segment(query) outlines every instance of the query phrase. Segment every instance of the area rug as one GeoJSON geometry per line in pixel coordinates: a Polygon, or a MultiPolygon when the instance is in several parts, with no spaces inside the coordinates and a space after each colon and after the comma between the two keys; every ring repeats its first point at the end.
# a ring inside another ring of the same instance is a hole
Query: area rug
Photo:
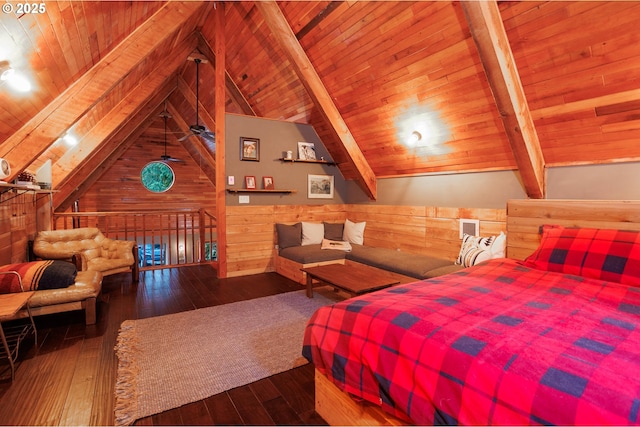
{"type": "Polygon", "coordinates": [[[139,419],[203,399],[208,397],[302,365],[307,361],[301,356],[304,327],[315,310],[336,300],[332,292],[314,293],[314,298],[307,298],[303,290],[229,304],[139,320],[127,320],[122,323],[115,348],[118,359],[115,416],[115,425],[129,425],[139,419]]]}

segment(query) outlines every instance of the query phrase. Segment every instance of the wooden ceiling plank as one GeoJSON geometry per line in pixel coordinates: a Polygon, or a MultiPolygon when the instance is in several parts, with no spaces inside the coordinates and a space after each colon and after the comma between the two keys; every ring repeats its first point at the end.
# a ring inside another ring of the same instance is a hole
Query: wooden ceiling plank
{"type": "MultiPolygon", "coordinates": [[[[215,122],[214,118],[210,116],[209,110],[213,110],[212,106],[208,105],[206,106],[202,104],[202,99],[200,99],[198,105],[198,111],[199,115],[198,120],[203,122],[205,126],[209,131],[215,128],[215,122]]],[[[183,77],[178,77],[178,88],[180,92],[184,97],[187,101],[189,105],[194,106],[194,116],[195,114],[195,109],[196,95],[182,78],[183,77]]],[[[189,130],[189,126],[187,126],[186,132],[190,132],[189,130]]],[[[192,126],[196,123],[191,123],[192,126]]]]}
{"type": "MultiPolygon", "coordinates": [[[[91,156],[80,164],[55,187],[56,191],[53,197],[53,209],[61,211],[67,209],[73,202],[85,193],[118,159],[138,138],[152,122],[148,119],[163,101],[175,88],[175,82],[172,77],[163,81],[161,85],[154,84],[150,97],[138,98],[139,106],[128,109],[130,113],[128,120],[124,121],[118,117],[105,117],[110,123],[100,123],[96,132],[108,133],[108,128],[115,128],[100,147],[93,152],[91,156]]],[[[150,84],[154,82],[145,80],[144,84],[150,84]]]]}
{"type": "Polygon", "coordinates": [[[132,70],[144,64],[156,47],[174,36],[183,26],[186,19],[199,13],[203,4],[190,2],[180,3],[168,2],[155,14],[108,54],[102,61],[78,78],[75,83],[37,114],[0,146],[0,157],[6,158],[12,165],[12,175],[8,179],[12,179],[46,150],[46,148],[100,101],[104,94],[116,87],[132,70]]]}
{"type": "MultiPolygon", "coordinates": [[[[225,69],[225,84],[227,93],[235,104],[242,110],[243,114],[247,115],[256,116],[255,112],[229,74],[225,69]]],[[[215,55],[207,39],[199,32],[199,42],[198,47],[211,62],[215,65],[215,55]]]]}
{"type": "Polygon", "coordinates": [[[72,161],[66,158],[67,154],[58,162],[53,165],[53,175],[59,179],[58,184],[53,187],[61,193],[54,198],[54,209],[63,207],[71,203],[90,187],[83,182],[91,177],[91,184],[99,178],[94,171],[99,171],[101,175],[106,169],[103,164],[111,164],[114,160],[115,153],[121,153],[122,149],[118,147],[131,133],[153,113],[153,109],[163,101],[176,87],[175,75],[186,57],[196,44],[196,37],[184,41],[182,46],[174,52],[173,56],[160,67],[156,73],[148,76],[114,109],[85,136],[86,142],[77,146],[91,145],[90,141],[102,141],[99,146],[82,157],[76,152],[72,161]],[[64,171],[70,166],[75,168],[71,171],[64,171]]]}
{"type": "MultiPolygon", "coordinates": [[[[189,154],[196,163],[199,164],[202,171],[213,185],[215,186],[215,171],[216,167],[215,160],[215,154],[210,152],[208,148],[202,141],[200,137],[195,135],[182,141],[178,140],[184,147],[189,154]]],[[[189,124],[185,121],[183,117],[173,104],[170,101],[167,105],[167,109],[180,130],[186,133],[190,132],[189,129],[189,124]]]]}
{"type": "Polygon", "coordinates": [[[289,59],[296,73],[321,112],[337,135],[354,165],[357,173],[357,181],[370,199],[375,200],[377,196],[377,181],[374,173],[359,147],[327,90],[278,6],[275,1],[256,2],[256,6],[261,12],[268,26],[289,59]]]}
{"type": "Polygon", "coordinates": [[[545,185],[545,165],[543,155],[530,111],[526,99],[506,33],[501,18],[499,9],[495,1],[465,1],[460,3],[478,51],[495,100],[504,124],[505,130],[513,151],[527,195],[532,198],[544,198],[546,190],[545,185]]]}
{"type": "MultiPolygon", "coordinates": [[[[89,131],[76,146],[66,152],[63,157],[52,165],[52,175],[54,189],[58,183],[63,182],[67,175],[73,172],[74,168],[82,164],[87,159],[95,156],[95,151],[100,151],[104,158],[104,150],[99,150],[120,127],[124,126],[141,106],[145,100],[151,98],[154,94],[175,72],[175,67],[168,67],[161,69],[141,82],[142,84],[136,89],[128,94],[119,105],[108,114],[89,131]]],[[[171,78],[173,86],[176,82],[171,78]]]]}

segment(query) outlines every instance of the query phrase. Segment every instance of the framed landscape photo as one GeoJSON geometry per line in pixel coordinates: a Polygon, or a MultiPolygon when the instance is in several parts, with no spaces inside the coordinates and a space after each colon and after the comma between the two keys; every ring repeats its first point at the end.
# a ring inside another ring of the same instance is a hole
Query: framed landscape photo
{"type": "Polygon", "coordinates": [[[269,176],[264,176],[263,179],[263,188],[266,190],[274,190],[274,184],[273,177],[269,176]]]}
{"type": "Polygon", "coordinates": [[[316,156],[314,143],[304,142],[298,142],[298,156],[299,160],[316,160],[316,156]]]}
{"type": "Polygon", "coordinates": [[[255,176],[245,176],[245,188],[248,189],[256,189],[256,180],[255,176]]]}
{"type": "Polygon", "coordinates": [[[308,177],[308,198],[323,198],[330,199],[334,197],[334,175],[313,175],[309,174],[308,177]]]}
{"type": "Polygon", "coordinates": [[[252,138],[240,137],[240,156],[241,160],[246,161],[259,161],[260,155],[260,140],[256,138],[252,138]]]}

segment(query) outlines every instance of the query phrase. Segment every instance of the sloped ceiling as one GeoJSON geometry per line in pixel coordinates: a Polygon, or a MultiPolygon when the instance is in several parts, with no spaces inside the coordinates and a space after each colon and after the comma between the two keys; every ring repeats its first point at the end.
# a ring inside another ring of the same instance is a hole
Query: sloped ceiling
{"type": "MultiPolygon", "coordinates": [[[[357,181],[371,198],[375,198],[375,180],[380,177],[518,169],[528,195],[544,198],[544,168],[550,166],[628,161],[639,159],[640,97],[640,45],[636,31],[639,2],[383,2],[224,2],[226,50],[226,112],[312,124],[345,178],[357,181]],[[407,140],[415,130],[423,137],[417,146],[408,146],[407,140]]],[[[0,155],[12,164],[12,178],[25,169],[36,170],[50,158],[53,165],[54,205],[64,209],[134,142],[163,143],[156,135],[163,124],[160,111],[170,110],[171,145],[195,123],[195,57],[206,59],[200,66],[199,123],[214,130],[214,79],[215,2],[100,2],[45,2],[46,14],[3,14],[0,18],[0,59],[25,74],[34,86],[31,92],[19,95],[0,83],[0,155]],[[70,131],[81,141],[71,148],[58,139],[70,131]]],[[[194,136],[182,142],[214,183],[215,157],[211,144],[194,136]]]]}

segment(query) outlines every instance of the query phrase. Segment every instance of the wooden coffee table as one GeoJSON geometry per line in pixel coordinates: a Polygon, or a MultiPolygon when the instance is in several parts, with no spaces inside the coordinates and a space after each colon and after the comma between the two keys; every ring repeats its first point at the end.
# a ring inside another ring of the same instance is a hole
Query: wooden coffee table
{"type": "Polygon", "coordinates": [[[325,283],[335,288],[347,292],[351,297],[385,288],[401,282],[390,273],[384,270],[358,264],[330,264],[319,266],[303,268],[302,270],[307,274],[306,285],[306,293],[309,298],[313,298],[313,281],[314,279],[325,283]]]}

